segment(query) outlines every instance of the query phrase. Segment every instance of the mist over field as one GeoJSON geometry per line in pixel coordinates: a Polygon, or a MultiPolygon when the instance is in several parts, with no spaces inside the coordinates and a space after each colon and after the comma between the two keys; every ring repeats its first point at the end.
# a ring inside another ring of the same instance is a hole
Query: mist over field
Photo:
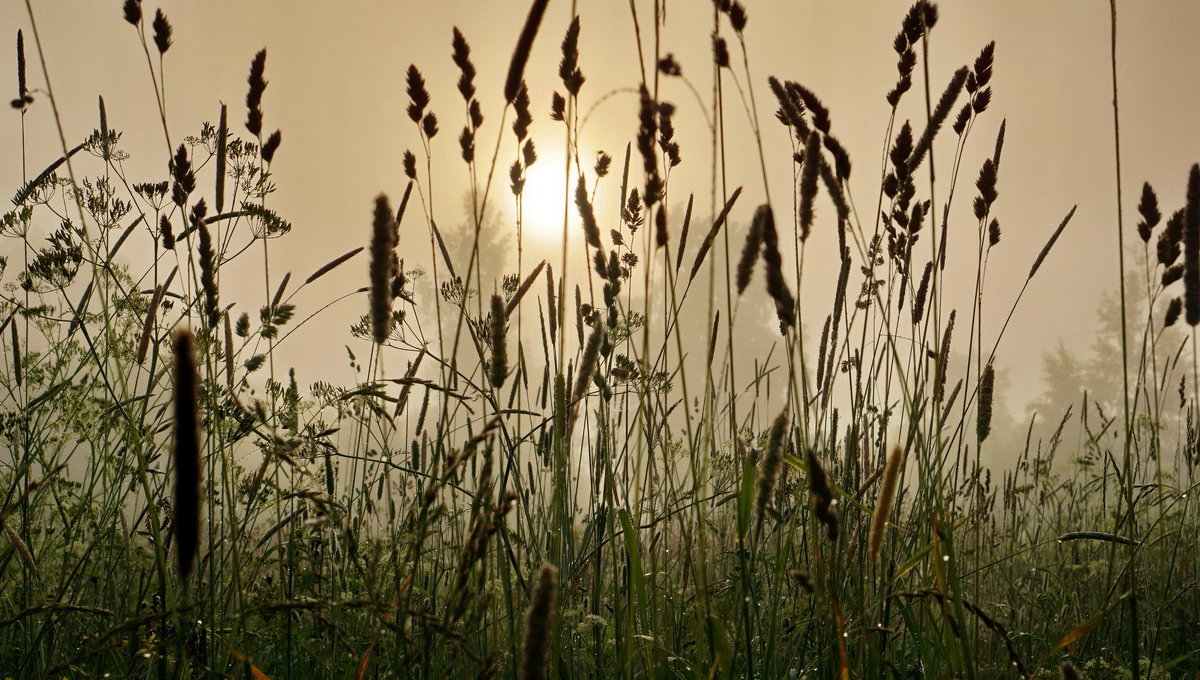
{"type": "Polygon", "coordinates": [[[1200,297],[1200,131],[1194,120],[1199,9],[1190,3],[984,1],[952,4],[527,0],[333,3],[27,2],[0,7],[12,46],[0,82],[13,100],[0,125],[0,182],[10,197],[0,223],[0,678],[120,677],[891,678],[1192,678],[1200,671],[1196,487],[1200,297]]]}

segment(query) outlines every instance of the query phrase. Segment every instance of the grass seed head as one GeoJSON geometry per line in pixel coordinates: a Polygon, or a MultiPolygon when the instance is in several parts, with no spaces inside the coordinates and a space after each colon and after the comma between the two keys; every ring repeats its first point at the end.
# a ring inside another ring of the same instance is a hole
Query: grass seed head
{"type": "Polygon", "coordinates": [[[525,68],[530,56],[532,46],[549,2],[549,0],[533,0],[523,28],[513,52],[505,82],[504,94],[506,103],[513,103],[523,81],[525,68]]]}
{"type": "Polygon", "coordinates": [[[185,580],[193,570],[199,545],[201,482],[199,411],[197,400],[198,378],[192,333],[187,329],[175,333],[173,340],[175,384],[174,413],[175,417],[174,472],[174,500],[172,528],[176,543],[177,570],[185,580]]]}
{"type": "Polygon", "coordinates": [[[394,245],[393,213],[386,195],[381,193],[375,200],[372,238],[370,244],[371,260],[369,269],[370,277],[370,303],[372,336],[375,343],[384,343],[390,333],[391,311],[391,261],[394,245]]]}
{"type": "Polygon", "coordinates": [[[556,568],[547,564],[540,569],[535,582],[530,604],[525,616],[526,628],[523,644],[519,672],[519,680],[544,680],[548,677],[549,651],[552,635],[558,586],[556,568]]]}
{"type": "Polygon", "coordinates": [[[157,9],[152,25],[154,33],[153,40],[160,55],[165,54],[169,49],[172,43],[172,36],[173,30],[165,15],[161,9],[157,9]]]}
{"type": "Polygon", "coordinates": [[[807,451],[808,481],[815,515],[818,520],[826,529],[828,539],[832,542],[836,542],[839,534],[840,526],[839,518],[834,506],[835,501],[825,472],[815,454],[815,450],[810,447],[807,451]]]}
{"type": "Polygon", "coordinates": [[[491,357],[490,376],[492,386],[498,389],[503,385],[507,372],[506,325],[505,321],[507,317],[503,298],[499,295],[493,295],[491,299],[490,330],[491,357]]]}
{"type": "Polygon", "coordinates": [[[789,422],[786,408],[775,419],[769,432],[767,444],[764,454],[759,462],[759,470],[756,479],[756,494],[755,498],[756,516],[756,536],[760,535],[765,518],[767,508],[770,504],[782,467],[784,442],[789,422]]]}
{"type": "Polygon", "coordinates": [[[977,435],[980,442],[986,440],[991,431],[993,411],[993,397],[995,374],[993,363],[989,362],[984,370],[979,382],[979,400],[977,414],[977,435]]]}
{"type": "Polygon", "coordinates": [[[1186,218],[1183,238],[1185,265],[1184,281],[1186,320],[1189,325],[1194,326],[1200,323],[1200,164],[1192,166],[1189,175],[1187,190],[1186,218]]]}
{"type": "Polygon", "coordinates": [[[869,548],[869,554],[872,560],[879,560],[888,522],[894,502],[904,459],[904,448],[898,444],[893,449],[886,462],[876,506],[872,521],[868,544],[869,548]]]}
{"type": "Polygon", "coordinates": [[[263,113],[261,109],[262,96],[268,83],[264,78],[265,69],[266,49],[258,51],[252,60],[250,71],[247,81],[248,87],[246,102],[248,114],[246,124],[247,130],[256,137],[260,136],[262,131],[263,113]]]}

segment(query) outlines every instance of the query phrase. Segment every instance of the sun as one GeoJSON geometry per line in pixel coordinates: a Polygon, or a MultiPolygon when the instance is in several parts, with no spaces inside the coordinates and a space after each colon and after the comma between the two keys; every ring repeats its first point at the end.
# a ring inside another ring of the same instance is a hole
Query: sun
{"type": "MultiPolygon", "coordinates": [[[[539,157],[526,171],[522,200],[523,235],[526,240],[546,244],[561,241],[564,210],[564,200],[569,200],[568,187],[565,181],[565,157],[560,148],[539,151],[539,157]]],[[[516,215],[515,201],[511,206],[512,215],[516,215]]],[[[566,205],[571,209],[569,201],[566,205]]]]}

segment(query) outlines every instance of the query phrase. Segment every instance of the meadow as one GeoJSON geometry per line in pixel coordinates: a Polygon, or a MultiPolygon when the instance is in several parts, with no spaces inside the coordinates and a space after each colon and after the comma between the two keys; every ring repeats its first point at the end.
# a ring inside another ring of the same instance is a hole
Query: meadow
{"type": "MultiPolygon", "coordinates": [[[[294,273],[279,264],[277,239],[305,239],[300,217],[276,211],[275,163],[300,163],[271,119],[268,49],[249,55],[244,102],[213,104],[214,120],[184,134],[171,123],[168,81],[176,32],[165,12],[125,0],[115,48],[142,54],[160,128],[123,130],[99,99],[92,130],[65,129],[47,68],[33,2],[16,40],[17,90],[3,125],[55,120],[59,147],[6,149],[23,174],[0,221],[0,678],[1022,678],[1200,678],[1200,623],[1196,324],[1200,324],[1200,164],[1171,188],[1116,197],[1113,399],[1076,390],[1072,404],[996,443],[997,356],[1028,351],[1007,329],[1037,282],[1067,256],[1056,245],[1077,211],[1068,199],[1037,226],[1040,251],[1022,266],[1019,290],[988,285],[992,252],[1005,248],[1005,150],[1004,96],[992,92],[998,45],[981,45],[952,72],[931,69],[927,50],[938,38],[939,6],[925,0],[895,11],[895,86],[878,100],[890,113],[881,148],[847,149],[820,94],[752,60],[753,6],[713,2],[710,64],[685,68],[659,46],[659,0],[651,24],[632,22],[641,71],[630,75],[637,133],[610,153],[583,152],[588,112],[605,93],[588,90],[587,11],[565,26],[544,21],[548,0],[534,0],[508,55],[477,55],[459,31],[445,37],[461,101],[434,101],[419,67],[396,70],[408,104],[395,118],[410,150],[395,153],[401,185],[383,177],[373,204],[348,207],[347,242],[322,265],[294,273]],[[526,181],[547,166],[530,126],[548,117],[563,147],[555,254],[534,258],[525,212],[545,209],[526,181]],[[279,350],[296,333],[318,334],[330,360],[347,362],[354,382],[302,384],[279,350]],[[706,110],[708,148],[681,146],[664,83],[683,81],[706,110]],[[453,146],[466,188],[467,231],[448,232],[455,190],[434,183],[435,147],[453,146]],[[128,135],[160,148],[159,175],[133,174],[128,135]],[[871,193],[851,192],[852,156],[883,159],[871,193]],[[497,271],[492,244],[498,228],[516,245],[516,269],[497,271]],[[707,183],[681,186],[671,170],[684,162],[709,166],[707,183]],[[768,189],[768,160],[791,159],[792,186],[768,189]],[[550,101],[532,101],[526,79],[554,67],[550,101]],[[479,79],[475,59],[504,59],[504,82],[479,79]],[[557,65],[529,59],[534,42],[562,45],[557,65]],[[231,267],[251,267],[255,287],[232,286],[231,267]],[[969,234],[974,248],[947,249],[949,231],[969,234]],[[324,321],[344,306],[357,310],[348,327],[324,321]],[[344,289],[329,282],[353,269],[360,284],[344,289]],[[837,273],[815,282],[820,261],[837,273]],[[730,172],[734,155],[752,171],[730,172]]],[[[1120,185],[1120,125],[1113,125],[1112,157],[1120,185]]],[[[1113,114],[1121,101],[1113,52],[1113,114]]]]}

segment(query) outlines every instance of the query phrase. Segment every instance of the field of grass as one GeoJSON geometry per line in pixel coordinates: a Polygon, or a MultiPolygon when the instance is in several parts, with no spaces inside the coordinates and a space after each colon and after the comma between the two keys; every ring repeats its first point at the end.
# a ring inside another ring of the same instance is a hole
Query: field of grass
{"type": "MultiPolygon", "coordinates": [[[[658,47],[659,22],[636,26],[642,64],[636,137],[612,155],[580,154],[581,116],[594,101],[577,44],[588,14],[563,27],[541,21],[548,2],[534,0],[503,82],[478,82],[466,36],[450,41],[462,102],[433,102],[416,66],[403,74],[410,106],[396,118],[416,152],[397,156],[408,182],[347,213],[361,216],[360,240],[313,272],[286,272],[271,255],[275,238],[306,238],[272,207],[274,157],[283,139],[271,124],[267,51],[252,56],[245,104],[221,105],[215,122],[184,136],[170,125],[165,85],[174,35],[167,16],[125,1],[126,49],[143,52],[162,128],[122,132],[99,101],[94,131],[64,130],[45,66],[34,8],[17,39],[19,87],[5,126],[39,115],[58,122],[61,149],[6,149],[27,171],[0,221],[0,678],[1134,678],[1200,678],[1195,326],[1200,322],[1200,165],[1193,168],[1176,212],[1152,191],[1119,198],[1121,290],[1117,405],[1089,402],[1039,417],[1058,426],[989,465],[998,356],[1030,350],[1004,333],[1025,292],[988,286],[989,254],[1003,246],[1004,100],[991,92],[995,45],[962,56],[957,72],[932,72],[925,55],[938,36],[938,7],[924,0],[896,15],[897,86],[879,102],[891,110],[884,149],[845,149],[835,117],[804,84],[774,77],[747,55],[747,11],[739,2],[714,2],[711,94],[692,89],[709,109],[711,148],[681,148],[659,83],[688,75],[658,47]],[[523,242],[524,179],[538,157],[530,122],[550,116],[565,140],[562,256],[533,262],[523,242]],[[457,145],[470,195],[467,257],[454,257],[435,218],[430,145],[457,145]],[[319,333],[331,356],[348,358],[358,382],[302,386],[277,352],[294,332],[319,333]],[[487,281],[486,215],[513,204],[517,270],[487,281]],[[546,65],[527,60],[534,41],[562,43],[554,100],[531,103],[524,80],[546,65]],[[129,176],[126,134],[163,144],[160,177],[129,176]],[[885,158],[874,193],[851,195],[851,153],[885,158]],[[670,170],[683,158],[711,165],[711,183],[677,187],[670,170]],[[793,190],[766,192],[768,158],[793,158],[793,190]],[[262,288],[230,291],[221,271],[253,261],[262,288]],[[801,273],[815,259],[839,263],[838,279],[817,284],[801,273]],[[333,304],[359,309],[360,321],[343,330],[323,322],[333,304]],[[739,318],[767,309],[770,334],[734,332],[739,318]],[[362,289],[331,288],[328,273],[359,270],[362,289]],[[978,244],[946,255],[949,222],[978,244]],[[757,174],[729,177],[727,154],[753,159],[757,174]],[[812,230],[838,234],[835,252],[807,246],[812,230]],[[748,138],[726,138],[726,120],[748,118],[748,138]],[[814,284],[833,293],[823,306],[802,291],[814,284]],[[965,306],[950,306],[948,291],[972,291],[965,306]],[[979,167],[963,162],[967,149],[986,151],[979,167]]],[[[1026,286],[1057,264],[1055,244],[1076,211],[1067,203],[1040,224],[1045,245],[1027,267],[1026,286]]],[[[1114,171],[1120,173],[1119,129],[1113,128],[1114,171]]]]}

